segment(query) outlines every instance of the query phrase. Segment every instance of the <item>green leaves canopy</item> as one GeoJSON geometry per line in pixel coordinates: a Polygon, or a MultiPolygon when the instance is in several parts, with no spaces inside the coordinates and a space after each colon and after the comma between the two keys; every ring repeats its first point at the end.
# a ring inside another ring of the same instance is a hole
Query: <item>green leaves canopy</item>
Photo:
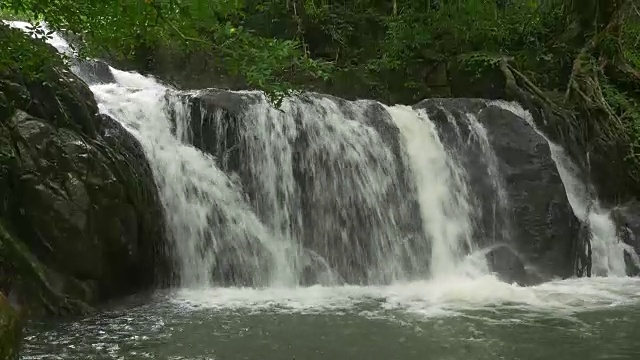
{"type": "Polygon", "coordinates": [[[186,50],[202,51],[208,54],[223,68],[233,75],[240,75],[248,84],[261,89],[277,99],[292,89],[287,79],[297,75],[326,79],[331,66],[327,62],[311,60],[303,50],[299,41],[289,39],[277,40],[270,37],[262,37],[242,26],[244,18],[244,0],[219,0],[215,1],[193,0],[125,0],[115,1],[93,0],[5,0],[0,3],[0,11],[23,15],[30,20],[45,20],[51,29],[67,31],[80,37],[83,53],[94,56],[105,53],[123,59],[132,56],[141,45],[173,44],[186,50]]]}

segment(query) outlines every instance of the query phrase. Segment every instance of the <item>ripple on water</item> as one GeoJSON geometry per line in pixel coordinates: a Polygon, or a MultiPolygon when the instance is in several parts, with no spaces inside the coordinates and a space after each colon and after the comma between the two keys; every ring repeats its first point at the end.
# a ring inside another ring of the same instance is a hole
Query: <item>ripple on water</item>
{"type": "Polygon", "coordinates": [[[29,324],[22,359],[287,359],[294,357],[301,359],[351,358],[358,359],[423,359],[425,353],[440,354],[442,359],[463,359],[472,354],[478,359],[591,359],[611,357],[634,359],[628,355],[640,353],[640,343],[631,340],[636,336],[636,325],[640,320],[640,279],[622,278],[564,280],[524,289],[489,278],[471,280],[462,279],[434,282],[419,282],[379,287],[348,286],[331,288],[318,286],[296,289],[235,289],[231,288],[182,290],[169,294],[159,294],[144,305],[118,307],[89,318],[59,322],[40,322],[29,324]]]}

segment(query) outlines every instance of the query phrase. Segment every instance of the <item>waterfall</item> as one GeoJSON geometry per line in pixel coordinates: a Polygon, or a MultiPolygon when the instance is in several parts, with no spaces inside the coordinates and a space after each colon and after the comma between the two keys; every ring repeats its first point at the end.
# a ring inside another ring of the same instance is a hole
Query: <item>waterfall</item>
{"type": "MultiPolygon", "coordinates": [[[[90,86],[102,112],[112,116],[139,140],[150,162],[165,212],[182,286],[274,286],[287,287],[315,284],[336,285],[342,283],[373,285],[461,275],[472,277],[490,272],[485,256],[498,244],[512,244],[518,232],[511,220],[513,189],[508,191],[504,176],[510,170],[494,149],[495,134],[491,134],[477,115],[489,107],[496,106],[531,122],[530,115],[516,104],[478,100],[465,110],[450,106],[436,106],[429,111],[413,106],[386,106],[374,101],[348,101],[311,92],[285,99],[280,109],[275,109],[261,92],[208,90],[177,91],[145,76],[108,67],[115,82],[90,86]]],[[[624,246],[618,241],[608,212],[596,206],[587,213],[588,199],[561,148],[549,144],[573,211],[582,221],[589,219],[593,240],[595,275],[624,275],[624,246]]],[[[69,53],[69,47],[62,38],[54,38],[58,50],[69,53]]],[[[77,66],[72,69],[82,78],[82,69],[77,66]]]]}
{"type": "Polygon", "coordinates": [[[286,99],[280,109],[273,108],[259,92],[226,92],[225,104],[240,103],[235,112],[221,111],[217,104],[215,96],[202,91],[191,98],[191,104],[198,109],[197,116],[186,120],[193,146],[219,155],[218,165],[228,172],[235,172],[245,186],[248,201],[263,224],[293,249],[298,249],[297,257],[291,257],[300,282],[308,282],[303,278],[315,272],[331,273],[329,277],[357,283],[385,283],[425,275],[428,264],[424,259],[429,245],[420,237],[406,229],[419,227],[411,213],[417,206],[401,174],[403,168],[397,159],[399,148],[395,139],[385,138],[375,127],[386,127],[392,130],[393,124],[381,105],[372,101],[340,102],[333,98],[311,94],[286,99]],[[226,145],[215,149],[200,141],[204,133],[213,136],[205,141],[226,145]],[[229,161],[222,159],[230,152],[237,152],[237,159],[229,161]],[[246,102],[245,95],[251,95],[251,100],[246,102]]]}
{"type": "MultiPolygon", "coordinates": [[[[338,282],[381,284],[427,277],[439,277],[458,272],[464,258],[479,249],[476,229],[480,212],[473,200],[467,172],[440,140],[437,127],[425,113],[403,106],[385,107],[373,101],[340,102],[333,98],[310,94],[286,99],[281,109],[274,109],[259,92],[231,92],[243,106],[233,114],[209,104],[206,91],[178,93],[138,74],[112,70],[117,83],[91,86],[102,111],[121,121],[141,142],[148,156],[157,179],[180,266],[180,276],[184,286],[223,284],[262,286],[294,286],[301,283],[338,282]],[[234,150],[240,160],[228,160],[234,150]]],[[[471,133],[481,149],[482,157],[489,165],[495,162],[484,128],[470,115],[467,119],[471,133]]],[[[489,166],[491,184],[500,184],[499,175],[495,166],[489,166]]],[[[504,197],[498,185],[494,196],[500,204],[504,197]]]]}
{"type": "Polygon", "coordinates": [[[472,213],[466,181],[466,171],[448,156],[444,146],[440,141],[436,126],[431,122],[426,114],[421,114],[406,106],[387,108],[401,132],[409,159],[409,164],[417,189],[424,232],[431,241],[432,250],[431,259],[431,275],[435,277],[450,274],[456,270],[462,257],[468,253],[473,246],[471,217],[472,213]]]}
{"type": "Polygon", "coordinates": [[[568,198],[577,217],[584,222],[588,222],[591,235],[592,257],[592,275],[597,276],[626,276],[626,269],[624,255],[626,245],[617,237],[616,226],[611,217],[610,211],[601,207],[599,203],[587,189],[587,184],[579,178],[579,171],[562,148],[550,142],[550,146],[554,159],[558,165],[558,169],[567,189],[568,198]],[[594,203],[592,207],[588,207],[590,203],[594,203]]]}
{"type": "Polygon", "coordinates": [[[172,131],[172,125],[168,114],[169,110],[183,118],[188,116],[188,111],[178,97],[171,97],[170,90],[151,79],[135,74],[111,69],[118,83],[91,86],[101,111],[116,118],[139,139],[148,157],[158,184],[168,218],[169,229],[174,242],[174,248],[180,261],[180,275],[184,285],[209,285],[213,271],[232,272],[223,274],[240,283],[247,282],[251,284],[267,283],[274,279],[293,282],[291,265],[287,258],[291,250],[264,226],[246,204],[240,186],[217,167],[214,158],[182,142],[172,131]],[[229,268],[234,262],[242,263],[245,274],[237,273],[238,268],[229,268]]]}
{"type": "MultiPolygon", "coordinates": [[[[591,236],[592,256],[592,275],[597,276],[626,276],[626,269],[624,255],[626,250],[634,259],[638,258],[635,251],[619,239],[616,230],[616,226],[611,217],[610,210],[602,207],[589,189],[589,185],[581,177],[579,169],[561,147],[549,140],[543,133],[536,129],[537,132],[547,140],[553,157],[566,190],[568,199],[575,215],[580,221],[588,223],[591,236]]],[[[531,115],[518,104],[501,102],[494,102],[499,106],[527,120],[532,127],[536,128],[531,115]]]]}

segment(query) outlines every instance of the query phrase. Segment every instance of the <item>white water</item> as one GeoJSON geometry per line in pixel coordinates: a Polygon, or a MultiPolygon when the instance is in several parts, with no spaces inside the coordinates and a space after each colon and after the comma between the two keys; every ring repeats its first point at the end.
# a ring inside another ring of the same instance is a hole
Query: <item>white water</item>
{"type": "MultiPolygon", "coordinates": [[[[62,38],[58,33],[52,33],[46,40],[49,44],[55,47],[60,53],[72,55],[73,51],[67,41],[62,38]]],[[[1,23],[7,24],[11,27],[16,28],[31,34],[35,37],[40,37],[35,34],[32,30],[34,26],[28,22],[18,21],[6,21],[0,19],[1,23]]],[[[50,31],[49,30],[44,23],[39,23],[36,27],[46,33],[50,31]]]]}
{"type": "MultiPolygon", "coordinates": [[[[223,202],[222,219],[238,223],[226,230],[242,239],[252,238],[267,248],[273,256],[283,256],[291,247],[282,245],[286,232],[270,232],[257,218],[246,204],[238,185],[216,167],[215,159],[178,140],[172,134],[163,98],[167,89],[151,79],[113,69],[118,84],[92,86],[102,111],[110,113],[140,140],[150,160],[161,191],[175,245],[181,259],[190,259],[182,264],[182,272],[187,284],[207,284],[209,277],[202,269],[207,269],[215,260],[212,252],[197,247],[206,241],[212,242],[214,250],[220,242],[208,229],[213,203],[223,202]],[[202,240],[198,242],[185,240],[194,238],[202,240]]],[[[278,286],[262,289],[230,288],[212,288],[196,290],[180,290],[174,300],[188,306],[223,308],[278,309],[282,311],[321,311],[348,308],[368,299],[381,299],[388,310],[400,309],[427,316],[441,316],[461,310],[485,308],[500,305],[542,311],[568,313],[602,307],[623,305],[640,299],[640,280],[620,277],[563,280],[525,288],[503,283],[489,275],[471,277],[454,275],[438,277],[428,281],[409,282],[386,286],[356,286],[295,288],[278,286]]],[[[442,149],[434,135],[428,140],[418,137],[417,133],[434,134],[430,123],[403,106],[389,109],[402,132],[410,158],[412,174],[418,181],[419,196],[425,200],[432,200],[444,209],[452,204],[446,201],[446,189],[430,195],[422,179],[429,179],[436,187],[446,178],[456,177],[449,165],[444,164],[442,149]],[[443,178],[434,178],[435,174],[424,171],[427,160],[437,164],[443,171],[443,178]],[[431,154],[420,150],[420,146],[430,146],[431,154]]],[[[560,160],[559,164],[572,206],[578,217],[591,219],[591,227],[594,234],[594,246],[604,250],[594,252],[594,260],[606,276],[619,273],[620,255],[611,222],[606,212],[586,213],[585,198],[579,193],[584,186],[575,182],[560,160]]],[[[425,232],[435,237],[435,249],[461,267],[477,268],[473,256],[462,257],[462,244],[468,243],[466,210],[461,212],[457,204],[453,213],[458,216],[455,222],[443,215],[421,209],[422,218],[433,222],[434,228],[425,225],[425,232]],[[445,241],[444,234],[456,234],[453,244],[445,241]],[[456,223],[462,228],[453,228],[456,223]]],[[[274,261],[281,265],[273,278],[284,279],[293,277],[286,261],[274,261]]],[[[265,184],[287,183],[275,173],[264,173],[268,180],[265,184]]],[[[266,223],[273,224],[292,224],[298,220],[277,218],[266,223]]],[[[448,264],[436,263],[435,272],[451,270],[448,264]]],[[[174,101],[178,115],[187,113],[179,101],[174,101]]],[[[267,162],[265,168],[281,165],[267,162]]],[[[274,144],[264,143],[266,151],[274,144]]],[[[289,136],[280,129],[282,137],[289,136]]]]}
{"type": "Polygon", "coordinates": [[[339,268],[346,267],[350,258],[367,264],[366,277],[371,282],[384,282],[405,278],[405,273],[402,257],[412,254],[398,239],[393,209],[384,210],[390,196],[400,197],[393,181],[397,163],[391,151],[375,130],[363,124],[362,119],[367,103],[350,103],[346,112],[329,98],[313,97],[302,100],[296,98],[286,99],[280,111],[274,109],[263,99],[241,115],[243,123],[243,143],[246,149],[244,157],[258,198],[254,206],[269,225],[289,240],[298,244],[302,242],[339,268]],[[301,172],[306,179],[300,181],[304,189],[300,189],[294,178],[293,171],[301,172]],[[363,224],[355,214],[359,214],[369,223],[363,224]],[[303,138],[305,145],[296,147],[296,142],[303,138]],[[308,213],[302,212],[304,206],[308,213]]]}
{"type": "MultiPolygon", "coordinates": [[[[531,315],[536,313],[565,315],[632,304],[640,301],[640,279],[611,277],[570,279],[550,282],[531,287],[521,287],[504,283],[489,275],[472,278],[464,277],[447,277],[432,280],[381,286],[351,286],[331,287],[315,286],[304,288],[277,288],[257,289],[235,288],[215,288],[204,290],[181,290],[174,295],[173,301],[188,310],[205,308],[292,313],[319,313],[328,311],[340,313],[374,302],[380,307],[372,310],[361,310],[365,316],[385,316],[384,311],[399,311],[425,317],[455,316],[471,310],[493,310],[497,307],[524,311],[531,315]]],[[[523,320],[519,314],[514,317],[523,320]]]]}
{"type": "Polygon", "coordinates": [[[176,254],[180,261],[180,274],[183,285],[210,285],[210,271],[216,264],[216,254],[225,251],[233,251],[227,255],[246,257],[240,260],[261,270],[260,257],[267,257],[266,261],[274,260],[276,267],[274,274],[257,274],[269,277],[265,281],[293,281],[293,270],[286,268],[287,261],[277,261],[277,258],[286,256],[287,252],[260,222],[246,205],[241,189],[225,173],[218,169],[212,157],[182,142],[172,134],[166,106],[173,106],[177,119],[189,115],[182,101],[170,98],[170,90],[153,80],[134,73],[129,73],[111,69],[118,84],[97,85],[91,86],[101,111],[112,116],[120,122],[139,139],[149,159],[160,190],[161,199],[167,213],[168,227],[174,240],[176,254]],[[256,245],[251,242],[257,242],[269,251],[265,254],[254,253],[251,249],[256,245]],[[232,238],[236,252],[224,247],[226,243],[220,237],[232,238]]]}
{"type": "MultiPolygon", "coordinates": [[[[562,148],[550,141],[541,131],[535,130],[549,142],[552,157],[557,166],[561,178],[566,190],[569,202],[577,218],[584,222],[588,221],[591,234],[592,254],[592,275],[597,276],[611,276],[622,277],[626,276],[626,272],[624,254],[626,250],[635,255],[634,251],[617,237],[616,226],[611,218],[610,209],[605,209],[601,207],[598,201],[589,190],[587,185],[580,179],[579,170],[562,148]],[[594,204],[589,208],[589,203],[594,204]]],[[[495,102],[501,107],[527,120],[530,125],[535,128],[532,116],[518,104],[501,102],[495,102]]]]}
{"type": "Polygon", "coordinates": [[[449,156],[440,140],[435,126],[425,113],[419,113],[406,106],[396,106],[387,108],[402,135],[410,163],[411,170],[417,189],[423,226],[423,230],[431,241],[432,251],[430,264],[432,277],[438,277],[455,273],[466,251],[473,249],[472,228],[472,209],[470,204],[464,169],[460,168],[449,156]]]}

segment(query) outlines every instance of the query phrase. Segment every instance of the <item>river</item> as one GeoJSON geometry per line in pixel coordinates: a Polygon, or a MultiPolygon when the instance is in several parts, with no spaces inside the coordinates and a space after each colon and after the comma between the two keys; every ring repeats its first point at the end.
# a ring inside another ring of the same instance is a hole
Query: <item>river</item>
{"type": "Polygon", "coordinates": [[[382,287],[313,287],[301,289],[230,289],[186,290],[139,299],[116,305],[97,316],[84,319],[32,323],[27,331],[23,359],[176,359],[193,360],[216,359],[364,359],[379,360],[443,359],[512,360],[637,359],[640,352],[638,325],[640,321],[640,280],[624,278],[569,280],[547,283],[536,287],[522,288],[507,285],[490,278],[471,281],[449,281],[439,284],[424,282],[382,287]]]}

